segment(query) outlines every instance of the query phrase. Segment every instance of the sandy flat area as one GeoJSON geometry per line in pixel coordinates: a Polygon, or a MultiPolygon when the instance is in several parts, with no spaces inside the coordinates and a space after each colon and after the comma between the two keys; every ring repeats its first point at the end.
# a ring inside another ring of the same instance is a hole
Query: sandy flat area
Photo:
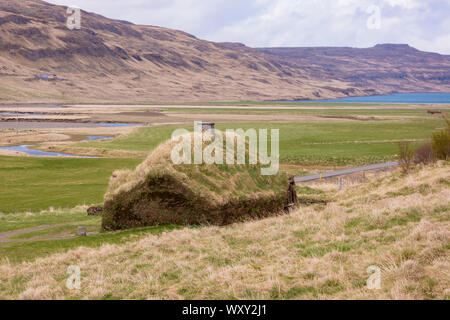
{"type": "Polygon", "coordinates": [[[292,110],[325,110],[329,109],[338,110],[344,110],[365,109],[369,110],[374,109],[425,109],[423,110],[438,108],[450,109],[450,104],[383,104],[379,103],[370,105],[358,105],[356,102],[354,107],[347,104],[340,105],[339,103],[329,103],[329,105],[322,105],[324,104],[316,105],[310,104],[302,106],[293,104],[292,106],[286,105],[198,105],[194,104],[190,105],[172,105],[168,104],[148,105],[136,105],[132,104],[128,105],[97,105],[93,104],[89,105],[66,105],[71,110],[75,109],[78,110],[87,110],[99,108],[111,108],[112,110],[129,109],[140,109],[175,108],[198,109],[234,109],[265,110],[269,109],[292,110]]]}
{"type": "Polygon", "coordinates": [[[4,150],[0,149],[0,156],[10,156],[25,157],[29,157],[29,155],[25,153],[11,150],[4,150]]]}
{"type": "Polygon", "coordinates": [[[39,129],[62,128],[84,128],[97,127],[98,125],[94,123],[88,123],[66,122],[40,122],[36,121],[30,122],[23,121],[17,122],[12,121],[10,122],[0,122],[0,130],[4,130],[8,129],[13,130],[22,130],[39,129]]]}
{"type": "Polygon", "coordinates": [[[51,141],[60,141],[69,140],[71,137],[67,135],[55,133],[43,133],[19,132],[19,133],[8,131],[6,132],[0,132],[0,145],[10,145],[23,144],[24,142],[31,143],[51,141]]]}
{"type": "MultiPolygon", "coordinates": [[[[172,113],[173,116],[179,119],[183,119],[184,122],[190,123],[194,121],[232,122],[309,122],[346,122],[353,121],[376,120],[398,120],[399,117],[392,116],[381,116],[377,117],[373,116],[329,117],[310,115],[305,115],[297,114],[299,115],[285,114],[256,114],[252,115],[244,114],[206,114],[184,113],[172,113]]],[[[166,121],[171,118],[169,116],[166,121]]]]}

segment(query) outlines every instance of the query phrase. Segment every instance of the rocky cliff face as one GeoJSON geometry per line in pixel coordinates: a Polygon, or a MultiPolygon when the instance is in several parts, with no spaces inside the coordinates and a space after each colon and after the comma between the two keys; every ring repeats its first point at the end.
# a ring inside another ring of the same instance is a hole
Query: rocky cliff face
{"type": "Polygon", "coordinates": [[[395,91],[450,91],[450,56],[421,52],[405,45],[381,45],[367,49],[337,48],[282,48],[254,49],[238,43],[217,43],[201,40],[184,32],[151,26],[135,25],[125,21],[112,20],[93,13],[82,12],[81,30],[69,30],[66,25],[67,18],[66,7],[53,5],[37,0],[12,0],[0,2],[0,101],[98,100],[143,101],[201,101],[296,99],[384,93],[395,91]],[[35,76],[43,73],[54,73],[68,81],[49,81],[35,80],[35,76]]]}

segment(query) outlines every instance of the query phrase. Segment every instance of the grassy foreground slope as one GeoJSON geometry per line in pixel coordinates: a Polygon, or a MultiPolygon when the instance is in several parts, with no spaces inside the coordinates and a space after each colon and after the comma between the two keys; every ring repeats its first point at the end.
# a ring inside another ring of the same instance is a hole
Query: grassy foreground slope
{"type": "Polygon", "coordinates": [[[294,299],[323,298],[450,299],[450,281],[448,277],[450,240],[450,166],[446,162],[403,176],[398,172],[375,181],[331,195],[336,200],[326,206],[320,205],[301,208],[292,214],[223,227],[187,228],[166,233],[159,236],[152,235],[124,244],[110,244],[97,248],[80,248],[17,265],[4,260],[0,266],[0,298],[76,298],[91,298],[95,299],[124,298],[140,299],[155,298],[171,299],[185,298],[294,299]],[[66,272],[69,265],[78,265],[81,269],[81,290],[68,290],[65,285],[68,276],[66,272]],[[367,268],[376,264],[381,270],[381,290],[366,289],[367,268]]]}

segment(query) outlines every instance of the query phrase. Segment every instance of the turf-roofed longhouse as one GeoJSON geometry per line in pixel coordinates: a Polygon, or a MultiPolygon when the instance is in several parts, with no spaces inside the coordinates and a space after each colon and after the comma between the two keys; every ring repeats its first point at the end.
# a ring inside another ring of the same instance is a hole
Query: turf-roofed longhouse
{"type": "MultiPolygon", "coordinates": [[[[282,212],[288,200],[288,176],[280,170],[276,175],[261,175],[261,167],[259,163],[254,165],[246,164],[241,165],[215,164],[173,164],[171,157],[172,150],[177,144],[178,140],[170,140],[158,146],[135,170],[121,170],[114,172],[105,196],[104,213],[102,224],[104,229],[113,230],[147,226],[170,224],[189,225],[204,225],[209,224],[220,225],[278,214],[282,212]]],[[[249,147],[247,142],[245,146],[247,160],[249,157],[249,147]]],[[[227,154],[225,148],[223,154],[225,159],[227,154]]],[[[208,144],[204,143],[202,148],[207,148],[208,144]]],[[[192,137],[198,133],[189,133],[192,137]]],[[[232,138],[237,142],[237,135],[232,138]]]]}

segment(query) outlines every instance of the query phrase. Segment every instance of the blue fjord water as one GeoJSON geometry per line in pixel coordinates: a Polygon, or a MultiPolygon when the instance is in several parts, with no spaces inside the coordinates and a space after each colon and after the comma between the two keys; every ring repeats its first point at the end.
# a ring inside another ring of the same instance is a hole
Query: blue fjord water
{"type": "Polygon", "coordinates": [[[338,99],[314,100],[304,100],[290,101],[293,102],[304,102],[339,103],[407,103],[430,104],[445,104],[450,103],[450,93],[396,93],[398,94],[382,95],[371,96],[355,97],[349,97],[338,99]]]}

